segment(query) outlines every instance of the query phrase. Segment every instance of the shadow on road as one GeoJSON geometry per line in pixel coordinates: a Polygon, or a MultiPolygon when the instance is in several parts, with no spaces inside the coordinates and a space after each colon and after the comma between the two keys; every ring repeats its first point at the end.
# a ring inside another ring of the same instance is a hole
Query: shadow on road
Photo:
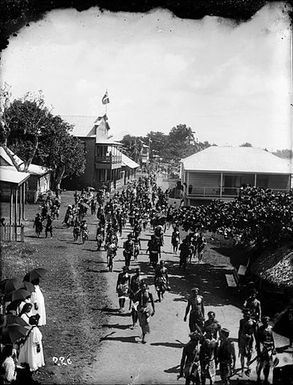
{"type": "Polygon", "coordinates": [[[180,367],[180,365],[177,365],[168,369],[165,369],[164,372],[167,373],[179,373],[180,367]]]}
{"type": "MultiPolygon", "coordinates": [[[[165,266],[167,267],[169,276],[169,283],[171,288],[170,293],[174,294],[180,298],[173,299],[176,301],[186,301],[193,287],[198,287],[201,295],[204,296],[205,305],[210,306],[214,306],[233,305],[238,307],[242,305],[239,296],[234,296],[227,286],[225,278],[225,274],[228,271],[226,266],[215,266],[208,264],[195,264],[194,262],[188,266],[185,272],[181,269],[178,264],[167,260],[165,260],[165,266]]],[[[140,262],[139,265],[143,274],[147,276],[146,281],[148,285],[154,285],[154,269],[150,266],[148,262],[140,262]]]]}
{"type": "Polygon", "coordinates": [[[109,328],[114,328],[121,329],[125,330],[123,329],[128,329],[132,326],[131,324],[127,325],[122,325],[117,323],[115,324],[103,324],[102,327],[109,328]]]}
{"type": "Polygon", "coordinates": [[[182,348],[182,344],[181,343],[163,342],[155,342],[157,343],[152,343],[149,345],[158,346],[162,346],[176,348],[182,348]]]}
{"type": "Polygon", "coordinates": [[[138,336],[121,337],[123,336],[119,337],[104,337],[100,340],[106,340],[117,341],[131,343],[137,343],[139,342],[135,339],[140,337],[138,336]]]}

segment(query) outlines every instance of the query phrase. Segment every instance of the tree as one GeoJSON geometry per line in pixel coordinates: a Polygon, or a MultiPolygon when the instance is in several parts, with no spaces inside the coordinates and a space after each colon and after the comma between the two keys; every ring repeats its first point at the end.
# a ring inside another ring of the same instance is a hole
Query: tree
{"type": "Polygon", "coordinates": [[[242,144],[241,143],[240,147],[252,147],[252,144],[248,142],[246,142],[242,144]]]}
{"type": "Polygon", "coordinates": [[[179,160],[195,153],[201,149],[196,142],[193,132],[191,128],[186,126],[186,124],[180,124],[172,128],[169,134],[170,154],[171,158],[179,160]]]}
{"type": "Polygon", "coordinates": [[[139,155],[141,152],[143,144],[146,140],[145,138],[141,137],[132,136],[128,134],[129,135],[125,135],[121,141],[123,145],[123,149],[122,151],[130,158],[137,162],[139,161],[139,155]]]}
{"type": "Polygon", "coordinates": [[[10,94],[7,88],[1,90],[1,94],[4,99],[4,104],[1,116],[1,134],[0,132],[1,143],[4,148],[8,147],[22,159],[25,162],[20,166],[16,161],[9,151],[8,153],[14,165],[18,170],[27,171],[35,156],[38,148],[43,129],[51,117],[49,109],[45,105],[44,98],[41,91],[36,95],[28,93],[21,99],[17,99],[10,103],[10,94]]]}
{"type": "Polygon", "coordinates": [[[169,146],[169,137],[163,133],[161,132],[157,132],[151,131],[151,132],[147,134],[147,142],[150,146],[150,156],[152,160],[156,154],[160,157],[163,158],[163,162],[170,159],[169,146]]]}
{"type": "Polygon", "coordinates": [[[84,173],[86,161],[84,147],[83,143],[77,138],[71,135],[70,132],[74,127],[60,118],[60,116],[52,116],[50,124],[44,127],[42,138],[35,160],[40,164],[52,169],[53,183],[54,189],[59,189],[62,180],[69,176],[75,175],[78,176],[84,173]]]}
{"type": "Polygon", "coordinates": [[[11,104],[7,93],[1,117],[0,137],[3,146],[10,149],[23,160],[24,164],[20,166],[9,152],[7,152],[16,168],[20,171],[27,171],[30,165],[33,161],[42,166],[51,168],[52,172],[54,188],[60,188],[60,184],[63,178],[76,174],[79,175],[83,173],[85,169],[85,154],[82,142],[77,138],[72,136],[70,132],[73,128],[70,124],[62,120],[60,116],[54,116],[45,105],[44,98],[40,90],[36,98],[33,94],[26,94],[24,98],[15,100],[11,104]]]}

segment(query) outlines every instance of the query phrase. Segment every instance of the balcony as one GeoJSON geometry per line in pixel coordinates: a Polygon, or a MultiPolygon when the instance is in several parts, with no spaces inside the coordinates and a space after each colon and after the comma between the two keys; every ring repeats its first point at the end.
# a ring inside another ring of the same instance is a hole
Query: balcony
{"type": "MultiPolygon", "coordinates": [[[[192,200],[201,199],[203,200],[216,199],[230,200],[238,196],[239,194],[240,188],[238,187],[221,187],[223,188],[217,187],[196,187],[198,188],[193,188],[191,193],[186,193],[186,197],[188,201],[192,200]]],[[[289,190],[287,189],[269,189],[275,192],[286,192],[289,190]]]]}
{"type": "Polygon", "coordinates": [[[99,169],[116,169],[121,167],[122,158],[121,155],[108,155],[106,156],[96,156],[95,159],[95,167],[99,169]]]}

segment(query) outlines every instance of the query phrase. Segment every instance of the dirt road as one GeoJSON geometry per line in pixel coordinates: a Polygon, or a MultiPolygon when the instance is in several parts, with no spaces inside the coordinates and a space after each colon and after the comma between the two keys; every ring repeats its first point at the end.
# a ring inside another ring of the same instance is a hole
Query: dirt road
{"type": "MultiPolygon", "coordinates": [[[[188,341],[188,324],[183,321],[186,304],[186,298],[193,286],[198,286],[205,300],[206,310],[214,310],[221,325],[231,329],[231,338],[236,339],[241,311],[241,302],[227,289],[224,275],[226,271],[232,269],[228,258],[209,247],[202,264],[193,264],[184,276],[178,267],[178,256],[171,253],[170,230],[166,233],[162,256],[169,271],[171,291],[167,293],[162,303],[156,302],[156,314],[151,320],[151,333],[146,345],[140,343],[140,328],[131,330],[131,317],[127,314],[119,314],[117,296],[115,290],[117,276],[123,265],[122,248],[119,248],[112,273],[107,271],[105,251],[97,252],[94,238],[96,221],[94,216],[88,215],[90,238],[84,245],[73,243],[72,229],[67,229],[62,223],[66,204],[72,202],[73,193],[65,193],[63,199],[60,220],[54,222],[54,239],[36,238],[30,220],[26,224],[26,244],[15,249],[15,253],[10,253],[6,265],[14,266],[14,275],[21,276],[29,269],[38,266],[47,267],[48,273],[41,285],[46,300],[48,323],[42,328],[46,366],[34,377],[45,384],[57,383],[62,384],[74,383],[89,384],[138,384],[142,383],[183,384],[183,379],[177,381],[177,377],[183,344],[188,341]],[[70,364],[57,366],[54,362],[59,357],[71,358],[70,364]]],[[[145,254],[146,244],[151,234],[149,228],[142,236],[142,252],[138,259],[138,263],[155,297],[153,282],[153,271],[148,264],[148,258],[145,254]]],[[[292,355],[285,353],[279,355],[281,365],[292,362],[292,355]]],[[[37,209],[36,204],[28,208],[27,217],[32,219],[37,209]]],[[[285,346],[289,340],[276,335],[277,346],[285,346]]],[[[130,229],[127,225],[119,242],[121,246],[130,229]]],[[[133,271],[137,265],[132,262],[131,267],[133,271]]],[[[255,378],[254,370],[251,378],[255,378]]],[[[241,384],[246,382],[241,378],[241,384]]]]}

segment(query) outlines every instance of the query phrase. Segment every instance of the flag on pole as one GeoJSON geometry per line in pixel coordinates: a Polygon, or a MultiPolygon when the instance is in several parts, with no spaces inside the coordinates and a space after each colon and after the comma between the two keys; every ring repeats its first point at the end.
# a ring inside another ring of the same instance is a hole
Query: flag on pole
{"type": "Polygon", "coordinates": [[[102,104],[106,104],[110,103],[109,96],[108,97],[108,93],[106,90],[106,92],[102,99],[102,104]]]}

